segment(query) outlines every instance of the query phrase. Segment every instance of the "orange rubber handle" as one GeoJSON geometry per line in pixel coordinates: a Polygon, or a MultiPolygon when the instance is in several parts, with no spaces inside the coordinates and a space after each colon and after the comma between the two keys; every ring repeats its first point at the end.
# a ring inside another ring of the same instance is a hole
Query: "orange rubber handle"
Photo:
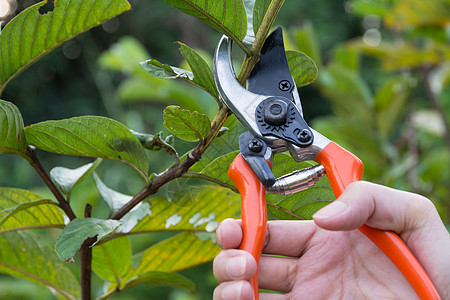
{"type": "MultiPolygon", "coordinates": [[[[229,177],[237,187],[241,195],[241,213],[243,232],[243,239],[239,249],[248,251],[255,259],[259,267],[259,261],[264,245],[266,233],[267,216],[266,207],[265,188],[240,153],[235,159],[231,165],[228,173],[229,177]]],[[[258,275],[258,269],[255,275],[250,282],[254,292],[254,300],[259,300],[258,275]]]]}
{"type": "MultiPolygon", "coordinates": [[[[358,229],[364,234],[391,260],[411,285],[421,300],[441,299],[435,287],[423,268],[409,249],[397,234],[391,231],[385,231],[373,228],[364,224],[358,229]]],[[[363,171],[363,164],[357,157],[335,143],[332,142],[316,155],[315,161],[323,165],[335,195],[337,199],[349,184],[361,179],[363,171]]]]}

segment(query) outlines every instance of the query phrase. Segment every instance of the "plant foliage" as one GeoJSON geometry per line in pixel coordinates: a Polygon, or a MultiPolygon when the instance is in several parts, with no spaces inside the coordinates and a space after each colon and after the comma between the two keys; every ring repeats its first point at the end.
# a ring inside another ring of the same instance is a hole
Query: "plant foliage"
{"type": "MultiPolygon", "coordinates": [[[[59,299],[89,299],[93,292],[88,278],[92,270],[103,284],[93,287],[101,300],[140,285],[167,286],[193,292],[196,285],[182,271],[211,261],[220,250],[216,243],[214,232],[221,221],[227,218],[239,218],[240,196],[227,174],[228,168],[238,153],[237,139],[244,130],[219,97],[210,65],[212,55],[181,42],[177,43],[183,62],[178,65],[167,64],[152,57],[137,38],[122,37],[97,59],[103,75],[116,73],[106,98],[117,96],[123,106],[152,104],[152,117],[162,121],[165,128],[147,129],[139,124],[138,113],[115,119],[103,116],[85,115],[56,120],[48,120],[24,126],[20,105],[0,99],[0,153],[18,155],[26,160],[49,190],[0,187],[0,272],[45,286],[59,299]],[[82,157],[77,165],[53,166],[49,174],[41,163],[42,150],[63,157],[73,156],[82,157]],[[51,229],[52,241],[48,247],[31,229],[51,229]],[[67,261],[79,263],[81,276],[75,274],[67,261]],[[146,244],[135,247],[135,236],[145,237],[146,244]],[[112,168],[119,161],[120,171],[112,168]]],[[[376,19],[363,37],[334,47],[323,61],[320,44],[312,26],[287,29],[285,34],[289,67],[298,88],[308,85],[326,98],[333,112],[312,120],[313,127],[359,156],[365,163],[365,178],[395,187],[411,189],[430,196],[432,190],[443,216],[450,217],[447,195],[450,137],[448,119],[450,105],[441,102],[449,93],[450,75],[448,37],[449,1],[433,0],[372,1],[351,0],[347,7],[355,14],[376,19]],[[363,56],[376,62],[376,67],[364,68],[363,56]],[[391,38],[378,38],[377,32],[394,32],[391,38]],[[375,73],[376,84],[368,80],[366,72],[375,73]]],[[[28,7],[7,23],[0,34],[0,92],[25,69],[68,40],[130,9],[130,3],[124,0],[48,0],[28,7]]],[[[237,79],[243,83],[256,63],[266,34],[272,26],[283,2],[262,0],[248,1],[162,0],[180,11],[194,17],[231,38],[245,55],[237,79]],[[246,37],[252,29],[254,39],[246,37]]],[[[309,220],[316,211],[335,198],[325,176],[311,189],[289,196],[267,195],[267,204],[273,218],[309,220]]],[[[309,162],[296,163],[287,153],[276,153],[272,170],[277,177],[314,164],[309,162]]]]}

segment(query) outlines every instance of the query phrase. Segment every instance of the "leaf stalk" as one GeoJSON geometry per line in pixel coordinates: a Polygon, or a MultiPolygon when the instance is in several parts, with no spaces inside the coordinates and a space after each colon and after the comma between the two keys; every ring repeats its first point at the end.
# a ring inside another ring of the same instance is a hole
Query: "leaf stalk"
{"type": "Polygon", "coordinates": [[[51,179],[49,175],[41,164],[37,157],[35,152],[32,148],[28,147],[26,151],[26,155],[31,159],[29,161],[31,165],[36,171],[43,181],[47,186],[55,197],[59,204],[59,206],[66,214],[70,220],[75,220],[76,216],[69,204],[53,181],[51,179]]]}

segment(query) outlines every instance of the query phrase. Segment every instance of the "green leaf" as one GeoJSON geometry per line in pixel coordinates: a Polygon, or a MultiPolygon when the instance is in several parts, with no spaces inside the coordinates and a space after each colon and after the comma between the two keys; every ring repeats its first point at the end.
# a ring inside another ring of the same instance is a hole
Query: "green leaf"
{"type": "Polygon", "coordinates": [[[162,149],[162,148],[166,148],[172,152],[176,152],[176,151],[173,147],[174,143],[174,139],[172,135],[170,135],[165,138],[163,136],[163,132],[160,132],[156,134],[148,134],[132,131],[132,132],[145,148],[152,151],[158,151],[162,149]]]}
{"type": "Polygon", "coordinates": [[[193,142],[198,141],[203,141],[203,139],[209,132],[211,127],[211,123],[208,117],[205,115],[195,111],[191,111],[183,109],[177,106],[168,106],[164,111],[164,126],[171,132],[176,136],[184,140],[193,142]]]}
{"type": "Polygon", "coordinates": [[[135,38],[131,36],[126,36],[121,38],[109,49],[101,54],[98,60],[99,65],[104,69],[116,71],[129,75],[147,76],[146,72],[139,66],[139,63],[144,60],[149,58],[150,56],[144,46],[135,38]]]}
{"type": "Polygon", "coordinates": [[[14,104],[0,99],[0,153],[6,153],[21,154],[23,157],[26,151],[27,145],[24,132],[24,126],[21,114],[17,107],[14,104]]]}
{"type": "Polygon", "coordinates": [[[353,103],[355,114],[344,114],[337,116],[330,116],[319,118],[315,120],[312,127],[326,136],[333,137],[333,141],[353,153],[357,153],[359,158],[364,162],[364,174],[370,178],[378,178],[385,168],[386,158],[383,154],[385,151],[385,144],[380,141],[380,135],[372,121],[375,112],[367,109],[363,112],[358,112],[359,108],[357,103],[353,103]]]}
{"type": "Polygon", "coordinates": [[[333,105],[334,111],[337,115],[355,118],[360,118],[363,120],[369,120],[372,118],[374,101],[371,91],[368,85],[356,71],[347,68],[343,65],[337,62],[333,62],[328,65],[327,68],[322,69],[319,77],[322,91],[328,98],[333,105]]]}
{"type": "Polygon", "coordinates": [[[450,2],[445,0],[431,0],[426,2],[419,0],[401,0],[395,2],[393,8],[388,11],[385,17],[386,25],[398,31],[404,30],[411,27],[424,26],[433,26],[446,27],[449,21],[450,11],[450,2]]]}
{"type": "Polygon", "coordinates": [[[0,187],[0,232],[5,232],[33,228],[61,227],[64,226],[63,212],[58,208],[57,203],[44,199],[40,196],[34,193],[25,190],[13,188],[0,187]]]}
{"type": "Polygon", "coordinates": [[[214,81],[214,77],[212,72],[207,63],[202,59],[200,55],[196,53],[193,49],[180,42],[179,43],[181,52],[186,59],[192,71],[194,77],[193,82],[202,88],[206,91],[218,101],[219,101],[219,95],[214,81]]]}
{"type": "MultiPolygon", "coordinates": [[[[195,86],[190,86],[150,76],[143,70],[145,73],[145,77],[137,76],[130,77],[122,82],[119,86],[117,92],[120,101],[124,103],[137,102],[145,101],[154,103],[156,102],[166,104],[166,105],[175,103],[192,110],[200,110],[210,103],[209,97],[195,86]]],[[[192,82],[188,79],[184,80],[191,84],[192,82]]]]}
{"type": "Polygon", "coordinates": [[[176,272],[204,263],[212,260],[220,251],[220,249],[215,242],[208,240],[204,241],[191,232],[185,232],[176,235],[149,248],[142,253],[142,257],[140,263],[136,269],[130,269],[130,272],[125,277],[131,279],[144,273],[149,271],[170,272],[176,272]]]}
{"type": "Polygon", "coordinates": [[[185,13],[191,15],[208,24],[223,33],[238,40],[242,40],[245,37],[247,29],[247,20],[245,8],[242,0],[226,0],[210,2],[205,0],[162,0],[165,2],[175,7],[185,13]]]}
{"type": "Polygon", "coordinates": [[[293,78],[298,88],[299,87],[304,86],[309,84],[316,79],[318,74],[318,70],[316,65],[313,60],[303,53],[298,51],[286,51],[286,55],[288,60],[289,67],[293,78]]]}
{"type": "Polygon", "coordinates": [[[227,154],[221,156],[215,159],[202,169],[199,173],[206,176],[211,179],[212,182],[219,181],[225,184],[230,185],[230,187],[234,187],[233,182],[229,179],[228,174],[228,170],[231,164],[235,158],[239,153],[239,151],[234,151],[227,154]]]}
{"type": "Polygon", "coordinates": [[[120,289],[123,290],[128,289],[139,285],[144,284],[159,286],[167,286],[177,288],[182,288],[192,293],[195,289],[195,285],[192,281],[185,277],[181,275],[174,273],[163,272],[155,271],[147,271],[126,282],[125,285],[120,289]]]}
{"type": "Polygon", "coordinates": [[[67,261],[72,261],[73,257],[80,248],[83,242],[90,237],[96,237],[97,242],[101,240],[104,237],[112,233],[116,228],[120,226],[122,222],[115,220],[107,220],[92,218],[78,218],[71,221],[61,232],[58,238],[56,239],[55,250],[60,258],[67,261]]]}
{"type": "Polygon", "coordinates": [[[84,116],[55,121],[47,121],[31,125],[25,128],[26,139],[29,143],[40,149],[60,154],[105,158],[120,161],[129,165],[138,170],[141,175],[146,179],[149,166],[147,157],[141,144],[128,128],[114,120],[103,117],[95,116],[84,116]]]}
{"type": "Polygon", "coordinates": [[[353,13],[365,17],[363,16],[372,15],[377,15],[382,17],[386,15],[389,11],[391,8],[392,2],[389,0],[374,1],[358,0],[352,0],[350,3],[350,7],[353,13]]]}
{"type": "Polygon", "coordinates": [[[8,82],[33,63],[52,50],[66,41],[81,33],[86,31],[121,13],[130,9],[130,4],[124,0],[55,0],[54,10],[44,14],[39,14],[39,8],[47,3],[43,1],[26,9],[9,22],[1,32],[0,37],[0,63],[2,72],[0,72],[0,94],[8,82]]]}
{"type": "Polygon", "coordinates": [[[7,222],[9,218],[22,211],[28,210],[33,207],[42,206],[48,206],[53,205],[58,207],[57,203],[51,200],[45,199],[40,199],[42,200],[31,201],[33,202],[28,202],[16,205],[17,206],[10,207],[1,211],[0,214],[1,219],[0,220],[0,227],[7,222]]]}
{"type": "Polygon", "coordinates": [[[316,65],[321,66],[322,64],[321,55],[321,51],[319,43],[316,38],[317,34],[314,31],[313,26],[307,25],[295,30],[294,29],[293,34],[296,40],[297,48],[308,56],[312,58],[316,65]]]}
{"type": "Polygon", "coordinates": [[[152,211],[149,203],[147,202],[141,202],[133,208],[133,209],[119,220],[123,223],[116,230],[117,233],[121,234],[125,234],[130,232],[144,217],[152,215],[152,211]]]}
{"type": "Polygon", "coordinates": [[[338,62],[347,68],[352,70],[359,71],[360,67],[360,54],[358,50],[352,47],[348,47],[343,45],[338,45],[333,48],[333,60],[334,62],[338,62]]]}
{"type": "Polygon", "coordinates": [[[187,79],[188,81],[192,81],[194,76],[192,72],[179,68],[167,65],[160,62],[154,59],[150,59],[142,62],[140,64],[149,74],[155,77],[165,79],[171,79],[178,78],[187,79]]]}
{"type": "Polygon", "coordinates": [[[380,132],[386,137],[395,127],[402,118],[405,112],[405,106],[414,86],[415,86],[414,81],[410,76],[395,76],[387,81],[377,92],[375,96],[376,121],[380,132]]]}
{"type": "MultiPolygon", "coordinates": [[[[216,137],[209,147],[206,150],[203,154],[201,159],[189,169],[189,172],[197,173],[201,172],[204,168],[214,160],[221,156],[226,155],[232,152],[236,152],[239,148],[238,141],[240,135],[246,131],[245,127],[240,123],[234,115],[231,115],[226,121],[223,128],[225,127],[229,129],[220,136],[221,137],[216,137]]],[[[189,152],[181,157],[181,161],[183,161],[189,152]]]]}
{"type": "Polygon", "coordinates": [[[75,300],[79,298],[79,286],[78,281],[68,268],[58,258],[50,248],[39,245],[31,235],[25,232],[12,232],[0,234],[0,272],[8,274],[18,278],[23,278],[40,285],[46,286],[59,298],[75,300]]]}
{"type": "Polygon", "coordinates": [[[266,13],[270,5],[271,1],[272,0],[255,0],[254,4],[253,13],[253,30],[255,35],[256,35],[266,13]]]}
{"type": "Polygon", "coordinates": [[[101,162],[103,160],[98,158],[95,162],[87,164],[76,169],[70,169],[63,167],[55,167],[50,171],[50,175],[52,179],[59,187],[62,192],[66,194],[70,194],[73,188],[81,182],[95,170],[101,162]]]}
{"type": "MultiPolygon", "coordinates": [[[[302,220],[307,219],[311,219],[312,215],[318,210],[328,204],[335,199],[333,192],[326,177],[320,179],[316,184],[307,190],[290,195],[283,195],[267,194],[266,199],[269,211],[278,218],[283,219],[298,219],[302,220]]],[[[287,154],[282,153],[276,155],[273,164],[273,172],[277,178],[290,172],[312,166],[313,162],[305,162],[299,163],[295,161],[287,154]]]]}
{"type": "Polygon", "coordinates": [[[105,243],[102,243],[92,248],[92,269],[98,276],[104,280],[121,284],[122,277],[124,276],[131,267],[131,257],[132,253],[131,249],[131,245],[128,237],[120,237],[111,240],[105,243]]]}
{"type": "Polygon", "coordinates": [[[240,207],[240,195],[225,188],[214,186],[203,186],[199,188],[183,189],[184,196],[190,199],[183,199],[185,203],[194,203],[189,206],[181,207],[161,197],[153,198],[150,200],[151,206],[151,214],[142,219],[131,231],[131,233],[138,233],[173,230],[185,230],[213,232],[221,221],[227,218],[239,216],[240,207]]]}
{"type": "MultiPolygon", "coordinates": [[[[98,174],[94,173],[94,178],[97,187],[102,197],[107,203],[110,207],[113,213],[117,211],[133,198],[132,196],[126,195],[113,190],[106,186],[97,175],[98,174]]],[[[120,219],[122,223],[116,230],[117,233],[127,233],[132,230],[139,221],[148,215],[152,216],[152,211],[150,210],[150,206],[148,202],[141,202],[133,208],[133,209],[120,219]]]]}
{"type": "Polygon", "coordinates": [[[123,194],[113,190],[106,186],[94,171],[94,179],[98,190],[99,190],[100,194],[105,201],[111,209],[114,212],[118,210],[133,198],[132,196],[123,194]]]}
{"type": "Polygon", "coordinates": [[[400,71],[409,70],[415,68],[419,68],[424,65],[439,65],[444,61],[448,61],[450,58],[450,50],[448,46],[445,42],[431,42],[419,46],[414,43],[406,41],[401,43],[396,43],[382,42],[378,47],[373,47],[368,45],[362,41],[358,41],[351,43],[351,46],[370,56],[380,59],[382,67],[385,71],[400,71]]]}
{"type": "Polygon", "coordinates": [[[16,300],[17,299],[28,299],[43,300],[48,299],[52,296],[51,291],[44,286],[37,285],[29,281],[25,280],[17,280],[16,278],[4,276],[0,281],[2,288],[0,291],[0,299],[16,300]]]}

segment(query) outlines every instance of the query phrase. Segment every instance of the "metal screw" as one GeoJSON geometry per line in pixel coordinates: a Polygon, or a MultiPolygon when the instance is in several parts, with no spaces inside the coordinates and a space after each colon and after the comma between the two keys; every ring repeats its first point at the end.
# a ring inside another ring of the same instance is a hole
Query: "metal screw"
{"type": "Polygon", "coordinates": [[[311,131],[307,129],[303,129],[297,134],[297,138],[298,138],[300,142],[305,143],[310,141],[311,139],[311,131]]]}
{"type": "Polygon", "coordinates": [[[279,89],[282,91],[286,91],[290,90],[291,86],[291,83],[287,80],[283,80],[279,82],[279,89]]]}
{"type": "Polygon", "coordinates": [[[263,148],[263,143],[258,139],[255,138],[251,140],[248,146],[249,150],[253,152],[260,152],[263,148]]]}

